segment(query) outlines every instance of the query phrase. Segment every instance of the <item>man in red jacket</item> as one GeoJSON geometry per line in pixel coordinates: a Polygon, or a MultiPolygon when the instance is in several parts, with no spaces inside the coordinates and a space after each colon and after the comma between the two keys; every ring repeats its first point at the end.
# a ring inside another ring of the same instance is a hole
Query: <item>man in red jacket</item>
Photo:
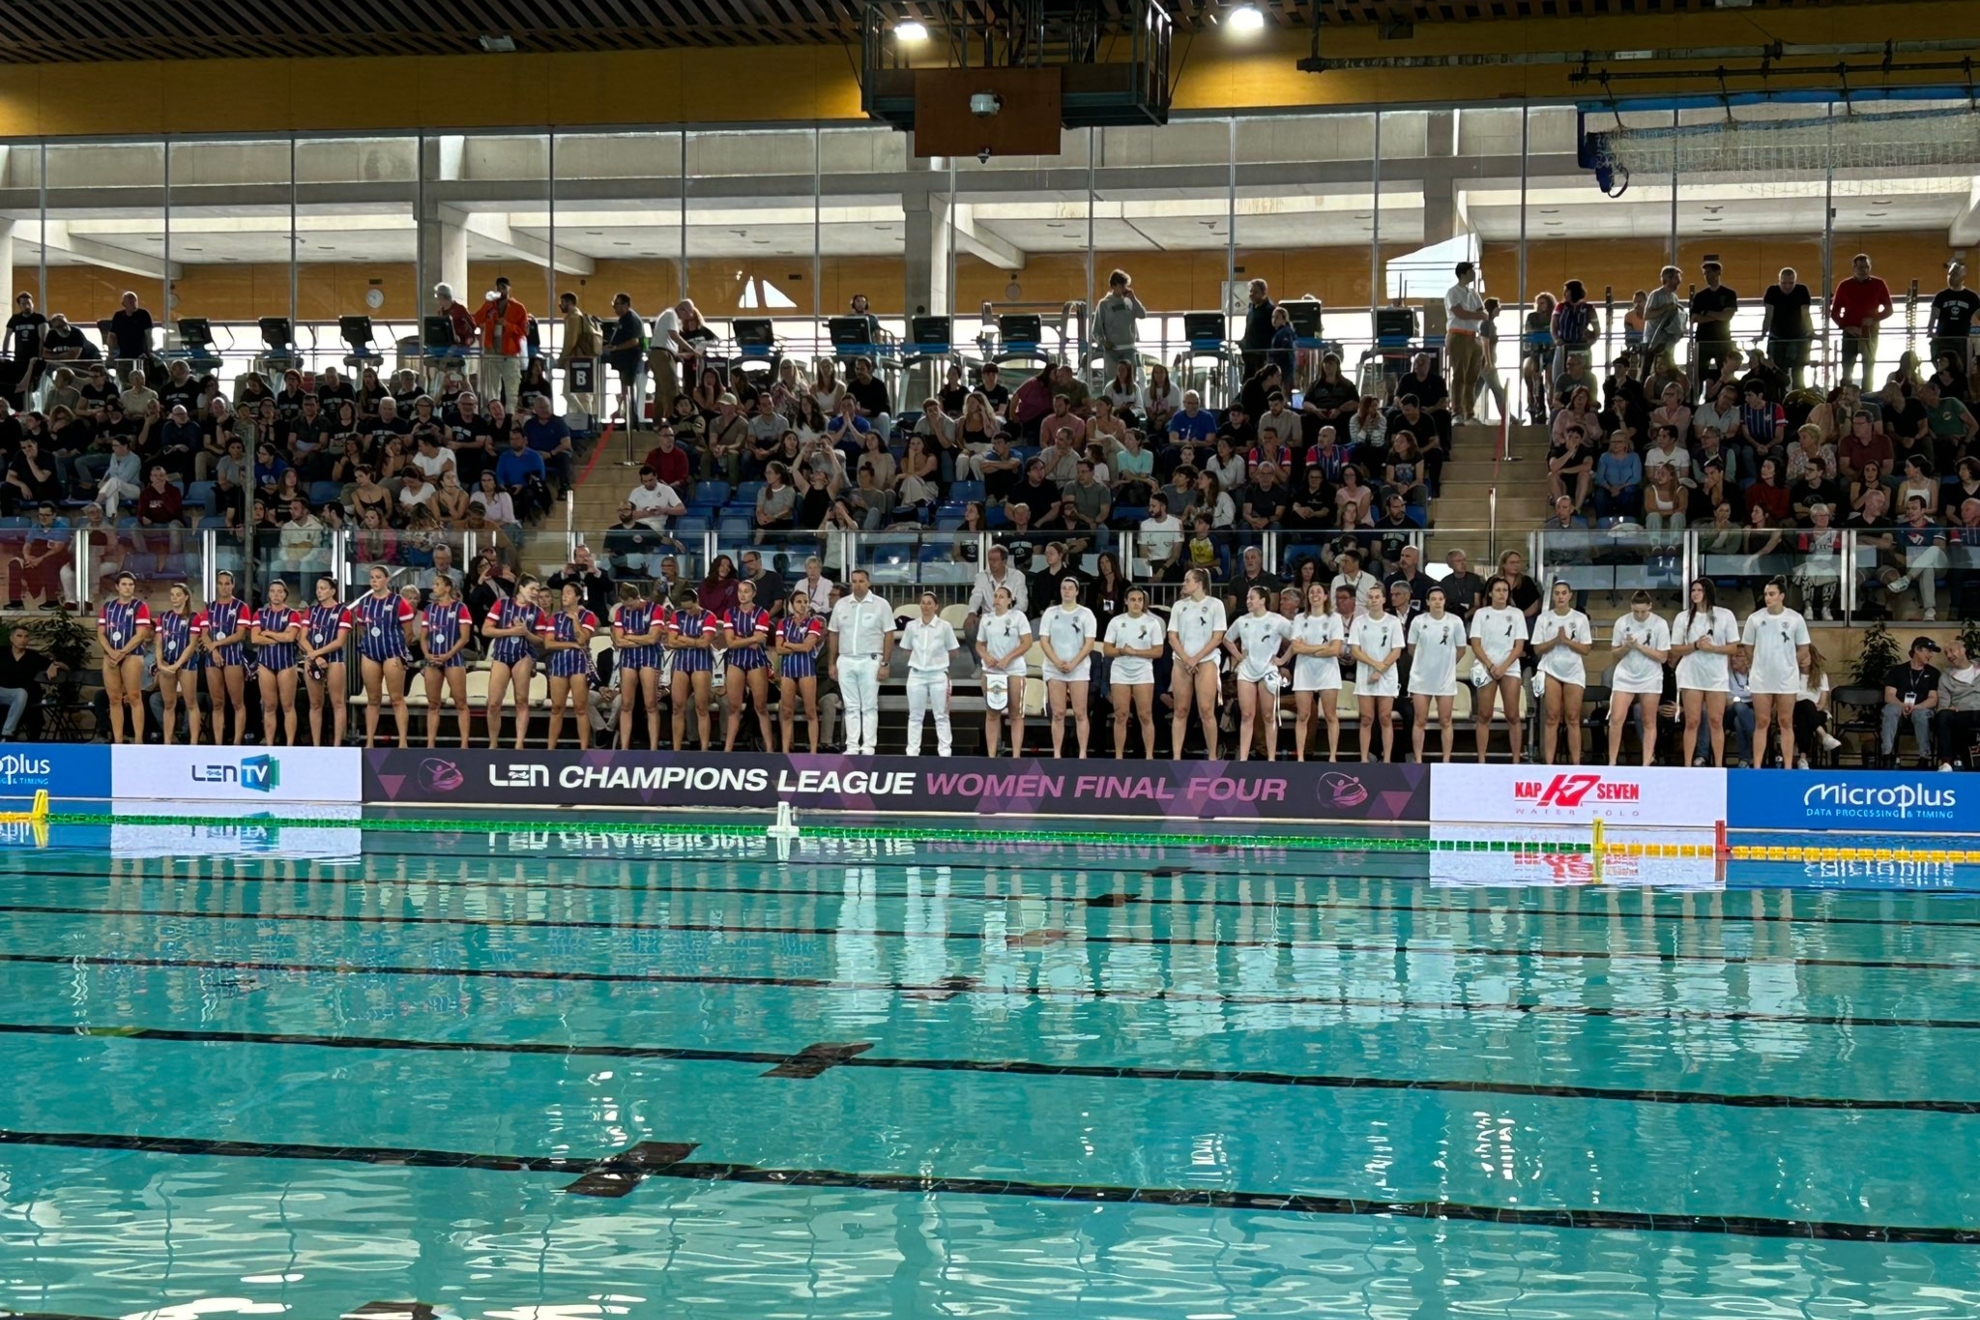
{"type": "Polygon", "coordinates": [[[1858,254],[1853,260],[1853,276],[1839,283],[1834,293],[1829,312],[1832,322],[1842,330],[1841,379],[1848,380],[1859,356],[1862,364],[1861,386],[1866,394],[1870,391],[1880,324],[1894,311],[1886,282],[1871,274],[1871,260],[1866,254],[1858,254]]]}
{"type": "Polygon", "coordinates": [[[518,404],[523,358],[526,352],[528,314],[523,305],[510,296],[510,281],[504,276],[496,280],[494,290],[475,313],[473,319],[479,331],[483,347],[482,368],[479,380],[479,392],[484,399],[499,398],[512,409],[518,404]]]}

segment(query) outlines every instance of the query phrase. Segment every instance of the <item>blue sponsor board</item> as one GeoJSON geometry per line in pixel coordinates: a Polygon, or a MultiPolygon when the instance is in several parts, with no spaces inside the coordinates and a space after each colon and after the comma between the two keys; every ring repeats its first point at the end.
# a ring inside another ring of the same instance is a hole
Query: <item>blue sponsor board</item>
{"type": "Polygon", "coordinates": [[[1730,771],[1728,785],[1728,828],[1798,831],[1842,831],[1859,834],[1944,834],[1980,832],[1980,782],[1959,774],[1858,771],[1760,771],[1730,771]]]}
{"type": "Polygon", "coordinates": [[[52,799],[106,799],[110,793],[110,748],[107,744],[21,743],[0,747],[0,809],[15,809],[17,799],[31,799],[38,790],[46,789],[52,799]]]}

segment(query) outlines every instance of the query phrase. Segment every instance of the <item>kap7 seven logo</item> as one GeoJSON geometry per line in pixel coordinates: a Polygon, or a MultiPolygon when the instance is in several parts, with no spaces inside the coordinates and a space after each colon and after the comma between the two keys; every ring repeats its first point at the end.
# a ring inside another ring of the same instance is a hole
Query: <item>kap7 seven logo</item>
{"type": "Polygon", "coordinates": [[[1543,807],[1571,810],[1579,807],[1592,796],[1593,802],[1638,802],[1641,797],[1641,785],[1633,782],[1610,780],[1599,774],[1580,773],[1576,774],[1557,774],[1545,780],[1519,780],[1514,782],[1513,797],[1515,802],[1543,807]]]}

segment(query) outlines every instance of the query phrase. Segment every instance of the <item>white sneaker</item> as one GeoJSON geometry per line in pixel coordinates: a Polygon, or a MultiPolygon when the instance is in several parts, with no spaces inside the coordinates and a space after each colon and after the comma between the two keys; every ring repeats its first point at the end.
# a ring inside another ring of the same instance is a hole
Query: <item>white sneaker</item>
{"type": "Polygon", "coordinates": [[[1797,757],[1797,769],[1806,771],[1811,768],[1808,759],[1804,754],[1797,757]]]}
{"type": "Polygon", "coordinates": [[[1923,610],[1922,621],[1932,622],[1937,620],[1936,610],[1932,609],[1923,610]]]}
{"type": "Polygon", "coordinates": [[[1893,594],[1899,594],[1908,589],[1912,584],[1912,578],[1908,575],[1902,575],[1886,583],[1887,590],[1893,594]]]}
{"type": "Polygon", "coordinates": [[[1818,740],[1825,750],[1833,751],[1841,746],[1841,742],[1824,729],[1818,733],[1818,740]]]}

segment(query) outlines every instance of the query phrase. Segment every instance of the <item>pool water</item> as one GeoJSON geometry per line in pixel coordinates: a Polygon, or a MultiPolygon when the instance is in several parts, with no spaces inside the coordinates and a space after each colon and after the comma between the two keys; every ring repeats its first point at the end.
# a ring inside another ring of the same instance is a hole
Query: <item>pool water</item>
{"type": "Polygon", "coordinates": [[[1586,884],[1472,888],[1434,881],[1426,854],[799,839],[786,859],[749,832],[663,838],[608,830],[182,832],[58,825],[46,846],[0,851],[0,1313],[62,1317],[341,1316],[537,1320],[631,1317],[1973,1317],[1980,1296],[1980,895],[1779,887],[1661,891],[1586,884]]]}

